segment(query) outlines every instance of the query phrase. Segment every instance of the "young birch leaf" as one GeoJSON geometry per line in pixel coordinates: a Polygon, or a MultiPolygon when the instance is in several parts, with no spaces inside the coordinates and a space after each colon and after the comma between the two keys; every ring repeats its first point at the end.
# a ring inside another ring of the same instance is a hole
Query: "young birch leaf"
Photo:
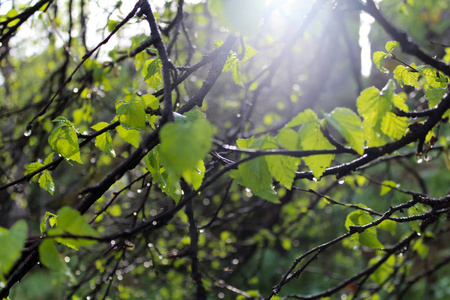
{"type": "Polygon", "coordinates": [[[445,88],[437,88],[429,87],[426,92],[425,94],[427,99],[428,99],[429,107],[432,108],[436,106],[441,100],[447,91],[447,89],[445,88]]]}
{"type": "Polygon", "coordinates": [[[160,104],[159,101],[154,95],[150,94],[146,94],[141,96],[143,102],[146,108],[149,107],[154,110],[158,109],[160,104]]]}
{"type": "Polygon", "coordinates": [[[406,117],[400,117],[395,114],[391,112],[387,112],[382,121],[381,128],[382,132],[391,137],[395,139],[400,139],[405,133],[407,128],[408,122],[406,117]]]}
{"type": "MultiPolygon", "coordinates": [[[[383,246],[379,241],[377,237],[377,231],[375,227],[371,227],[360,233],[356,233],[357,238],[360,244],[367,247],[374,249],[382,248],[383,246]]],[[[348,215],[346,219],[345,226],[349,231],[351,226],[363,226],[373,222],[373,218],[366,212],[359,210],[353,212],[348,215]]]]}
{"type": "Polygon", "coordinates": [[[126,129],[123,127],[119,125],[116,129],[122,139],[129,143],[135,147],[139,147],[140,141],[141,139],[138,130],[131,129],[131,130],[126,129]]]}
{"type": "Polygon", "coordinates": [[[197,167],[193,170],[185,171],[182,175],[184,179],[185,179],[187,183],[192,185],[194,189],[198,189],[201,185],[203,181],[205,170],[205,166],[203,160],[199,160],[197,167]]]}
{"type": "Polygon", "coordinates": [[[232,53],[228,58],[224,65],[223,72],[231,71],[234,82],[238,85],[243,86],[243,83],[241,73],[241,63],[239,59],[235,53],[232,53]]]}
{"type": "Polygon", "coordinates": [[[214,130],[211,124],[206,120],[198,120],[198,121],[182,123],[171,123],[164,125],[160,132],[160,158],[163,166],[166,171],[175,178],[179,178],[186,172],[196,171],[200,161],[202,161],[211,148],[211,140],[213,136],[214,130]]]}
{"type": "Polygon", "coordinates": [[[363,117],[366,124],[372,127],[376,127],[380,124],[382,119],[387,112],[391,110],[391,103],[389,98],[384,97],[378,89],[374,87],[369,87],[361,92],[360,96],[357,99],[357,106],[359,114],[363,117]]]}
{"type": "Polygon", "coordinates": [[[267,201],[275,203],[280,203],[276,193],[273,188],[272,179],[268,168],[267,163],[264,157],[259,157],[246,162],[239,165],[238,170],[231,171],[231,177],[239,184],[250,189],[253,194],[267,201]]]}
{"type": "Polygon", "coordinates": [[[325,114],[326,120],[348,141],[350,145],[358,154],[362,155],[364,152],[364,131],[362,125],[361,120],[356,113],[351,110],[347,108],[337,107],[329,114],[325,114]]]}
{"type": "MultiPolygon", "coordinates": [[[[272,179],[266,159],[263,157],[259,157],[239,165],[237,170],[231,171],[231,177],[239,184],[250,189],[253,194],[265,200],[275,203],[279,203],[279,200],[273,186],[272,179]]],[[[269,148],[274,145],[274,140],[267,141],[267,136],[262,137],[255,140],[253,136],[248,139],[239,139],[237,142],[238,147],[246,149],[260,149],[264,147],[269,148]]]]}
{"type": "Polygon", "coordinates": [[[306,123],[313,122],[318,122],[318,118],[316,113],[310,109],[306,109],[305,111],[300,113],[291,120],[286,126],[288,128],[290,128],[298,126],[306,123]]]}
{"type": "MultiPolygon", "coordinates": [[[[291,189],[298,166],[301,161],[301,158],[292,157],[284,155],[269,155],[265,156],[268,166],[270,174],[274,177],[275,180],[279,181],[281,185],[285,186],[287,189],[291,189]]],[[[298,135],[295,131],[291,129],[284,128],[278,133],[277,138],[278,142],[285,148],[289,150],[298,150],[298,135]]],[[[274,148],[278,147],[270,147],[266,146],[265,149],[274,148]]],[[[275,142],[271,144],[277,144],[275,142]]]]}
{"type": "Polygon", "coordinates": [[[393,102],[394,106],[405,112],[407,112],[409,111],[409,107],[408,106],[405,102],[405,99],[400,96],[396,94],[393,97],[393,102]]]}
{"type": "Polygon", "coordinates": [[[388,56],[386,53],[379,51],[378,51],[373,54],[373,61],[379,70],[384,73],[389,73],[389,70],[384,67],[383,64],[384,59],[388,56]]]}
{"type": "Polygon", "coordinates": [[[245,46],[245,54],[241,61],[241,62],[245,62],[252,57],[258,53],[258,51],[249,45],[247,43],[245,46]]]}
{"type": "Polygon", "coordinates": [[[52,148],[62,156],[67,159],[73,160],[79,163],[82,163],[80,155],[80,151],[78,141],[77,132],[72,123],[65,118],[61,116],[52,121],[58,124],[54,128],[49,137],[49,143],[52,148]]]}
{"type": "Polygon", "coordinates": [[[144,78],[144,80],[152,89],[157,90],[161,88],[162,88],[163,82],[161,74],[162,66],[161,60],[159,58],[155,59],[151,59],[146,61],[143,66],[142,71],[141,73],[144,78]]]}
{"type": "Polygon", "coordinates": [[[146,121],[146,116],[144,104],[140,98],[136,96],[132,96],[130,101],[123,100],[119,100],[116,104],[116,113],[118,117],[121,124],[124,128],[129,130],[132,129],[140,130],[145,129],[146,121]]]}
{"type": "Polygon", "coordinates": [[[48,221],[50,226],[52,227],[57,224],[56,223],[57,219],[57,215],[54,214],[49,212],[46,212],[40,224],[40,230],[41,234],[44,234],[47,229],[47,221],[48,221]]]}
{"type": "Polygon", "coordinates": [[[398,188],[400,185],[393,181],[383,181],[382,186],[381,184],[381,188],[380,195],[382,196],[388,193],[393,188],[398,188]]]}
{"type": "MultiPolygon", "coordinates": [[[[48,236],[56,235],[60,235],[66,233],[74,235],[83,236],[87,236],[98,237],[99,235],[85,220],[81,215],[80,212],[72,208],[65,206],[58,210],[57,215],[57,219],[56,228],[49,230],[48,236]]],[[[84,239],[76,238],[78,239],[66,238],[56,238],[57,241],[63,244],[76,250],[78,250],[79,246],[85,246],[97,243],[95,240],[88,239],[84,239]]]]}
{"type": "Polygon", "coordinates": [[[55,186],[51,175],[50,175],[49,171],[45,170],[40,177],[38,182],[39,182],[40,187],[48,192],[52,195],[53,195],[55,190],[55,186]]]}
{"type": "Polygon", "coordinates": [[[15,262],[20,258],[24,245],[25,241],[27,237],[27,231],[28,231],[26,222],[23,220],[19,220],[8,230],[4,228],[0,227],[0,282],[4,281],[4,276],[9,273],[15,262]]]}
{"type": "MultiPolygon", "coordinates": [[[[320,129],[320,124],[315,122],[311,122],[303,125],[300,129],[299,133],[300,145],[303,150],[313,150],[334,149],[333,145],[324,137],[320,129]]],[[[307,166],[311,169],[313,173],[316,178],[320,178],[327,167],[329,167],[334,158],[334,154],[328,154],[326,155],[316,155],[305,157],[303,159],[307,166]]]]}
{"type": "MultiPolygon", "coordinates": [[[[27,165],[26,164],[25,171],[25,175],[32,173],[36,171],[44,166],[45,165],[39,162],[33,162],[35,163],[31,163],[27,165]]],[[[39,174],[37,174],[32,177],[32,180],[37,180],[39,174]]]]}
{"type": "MultiPolygon", "coordinates": [[[[370,278],[375,282],[380,285],[384,284],[389,277],[393,274],[396,261],[395,257],[394,256],[390,256],[386,261],[371,274],[370,278]]],[[[379,257],[375,257],[369,261],[369,266],[376,264],[379,260],[380,259],[379,257]]]]}
{"type": "Polygon", "coordinates": [[[55,240],[51,239],[45,239],[39,246],[39,258],[41,263],[49,269],[68,276],[71,281],[75,282],[76,280],[72,273],[71,273],[69,268],[60,255],[57,250],[55,240]]]}
{"type": "MultiPolygon", "coordinates": [[[[116,156],[115,152],[112,146],[112,140],[111,136],[108,131],[103,133],[95,138],[95,146],[99,148],[102,151],[113,156],[114,157],[116,156]]],[[[90,127],[93,129],[97,131],[98,131],[104,128],[109,125],[108,123],[104,122],[100,122],[90,127]]]]}
{"type": "Polygon", "coordinates": [[[426,65],[424,65],[416,68],[421,76],[424,78],[427,84],[434,88],[445,88],[447,87],[447,83],[443,74],[439,72],[434,68],[430,66],[426,65]]]}
{"type": "Polygon", "coordinates": [[[396,48],[400,46],[399,42],[395,41],[390,41],[386,43],[385,48],[390,54],[395,48],[396,48]]]}
{"type": "Polygon", "coordinates": [[[400,66],[397,66],[393,73],[395,78],[402,88],[404,84],[416,87],[418,89],[420,89],[420,86],[418,82],[419,77],[419,73],[412,70],[402,65],[398,65],[400,66]]]}
{"type": "MultiPolygon", "coordinates": [[[[174,200],[177,201],[181,198],[181,189],[178,178],[174,179],[173,176],[169,176],[168,172],[161,168],[160,153],[159,149],[160,145],[158,145],[150,151],[145,158],[145,162],[148,169],[152,175],[152,180],[154,183],[158,182],[161,190],[174,200]]],[[[197,184],[193,179],[193,185],[197,184]]]]}

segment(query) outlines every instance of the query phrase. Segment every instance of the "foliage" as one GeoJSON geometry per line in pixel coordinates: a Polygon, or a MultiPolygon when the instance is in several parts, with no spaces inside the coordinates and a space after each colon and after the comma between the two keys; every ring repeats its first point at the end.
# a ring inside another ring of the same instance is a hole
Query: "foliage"
{"type": "Polygon", "coordinates": [[[445,299],[449,297],[448,238],[450,140],[448,121],[450,116],[450,40],[449,5],[444,1],[414,1],[384,0],[377,7],[373,1],[235,1],[171,1],[104,4],[99,1],[42,0],[37,2],[14,2],[0,8],[0,129],[0,294],[2,299],[49,298],[154,299],[251,299],[418,298],[445,299]],[[358,43],[367,14],[374,19],[370,37],[374,68],[368,78],[360,74],[362,44],[358,43]]]}

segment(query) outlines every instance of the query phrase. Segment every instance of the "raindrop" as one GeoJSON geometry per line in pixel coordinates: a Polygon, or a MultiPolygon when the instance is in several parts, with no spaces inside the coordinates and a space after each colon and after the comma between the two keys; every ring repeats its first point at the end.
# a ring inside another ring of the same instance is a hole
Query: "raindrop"
{"type": "Polygon", "coordinates": [[[421,157],[417,159],[417,163],[420,164],[424,161],[423,160],[421,157]]]}
{"type": "Polygon", "coordinates": [[[33,130],[29,129],[25,131],[24,134],[25,137],[29,137],[31,135],[32,131],[33,130]]]}
{"type": "Polygon", "coordinates": [[[319,182],[319,180],[315,177],[314,176],[312,180],[315,182],[319,182]]]}
{"type": "Polygon", "coordinates": [[[345,177],[341,177],[338,181],[339,184],[341,185],[345,183],[345,177]]]}
{"type": "Polygon", "coordinates": [[[115,240],[111,240],[110,244],[111,242],[111,246],[115,246],[116,243],[115,240]]]}
{"type": "Polygon", "coordinates": [[[136,191],[138,194],[143,192],[142,191],[141,189],[137,189],[137,191],[136,191]]]}
{"type": "Polygon", "coordinates": [[[136,216],[137,216],[137,212],[133,212],[133,215],[136,216]]]}

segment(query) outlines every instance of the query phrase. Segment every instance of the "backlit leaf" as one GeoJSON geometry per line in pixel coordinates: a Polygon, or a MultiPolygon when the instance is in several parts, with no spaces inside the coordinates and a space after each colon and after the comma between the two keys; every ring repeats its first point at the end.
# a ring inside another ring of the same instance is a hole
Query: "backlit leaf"
{"type": "Polygon", "coordinates": [[[384,67],[383,64],[384,59],[388,56],[386,53],[379,51],[378,51],[373,54],[373,61],[379,70],[384,73],[389,73],[389,70],[384,67]]]}
{"type": "Polygon", "coordinates": [[[0,282],[4,281],[5,277],[4,277],[11,269],[16,261],[20,258],[22,250],[24,246],[25,241],[27,237],[27,231],[28,231],[26,222],[23,220],[19,220],[8,230],[4,228],[0,227],[0,282]]]}
{"type": "MultiPolygon", "coordinates": [[[[99,148],[102,151],[115,157],[115,152],[112,146],[112,140],[111,136],[109,132],[105,132],[95,138],[95,146],[99,148]]],[[[100,122],[90,127],[93,129],[97,131],[98,131],[108,126],[109,124],[105,122],[100,122]]]]}
{"type": "Polygon", "coordinates": [[[348,141],[350,145],[358,154],[362,155],[364,152],[364,131],[362,125],[361,120],[358,115],[348,108],[344,108],[338,107],[333,110],[330,114],[325,114],[325,117],[330,124],[348,141]]]}
{"type": "Polygon", "coordinates": [[[419,90],[420,86],[418,82],[419,77],[419,73],[413,70],[402,65],[398,65],[394,71],[393,73],[395,78],[402,88],[404,84],[416,87],[419,90]]]}
{"type": "Polygon", "coordinates": [[[72,123],[63,117],[58,117],[52,122],[56,122],[56,126],[51,133],[48,140],[51,147],[62,156],[67,159],[73,160],[77,162],[82,163],[80,155],[80,151],[78,141],[77,132],[72,123]]]}
{"type": "Polygon", "coordinates": [[[133,95],[129,101],[123,100],[119,100],[116,104],[116,113],[122,126],[126,129],[133,129],[140,130],[145,129],[146,121],[146,117],[144,104],[140,98],[133,95]]]}
{"type": "MultiPolygon", "coordinates": [[[[314,150],[333,149],[334,147],[325,137],[320,129],[320,124],[315,122],[311,122],[303,125],[299,132],[300,145],[303,150],[314,150]]],[[[334,158],[334,154],[328,154],[326,155],[316,155],[304,157],[303,159],[307,166],[312,170],[313,174],[316,178],[320,178],[327,167],[329,167],[334,158]]]]}

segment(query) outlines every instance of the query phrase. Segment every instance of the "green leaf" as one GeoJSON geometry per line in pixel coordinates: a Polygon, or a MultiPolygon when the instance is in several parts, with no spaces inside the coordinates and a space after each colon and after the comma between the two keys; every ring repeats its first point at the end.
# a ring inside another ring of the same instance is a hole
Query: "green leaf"
{"type": "MultiPolygon", "coordinates": [[[[25,175],[32,173],[36,171],[44,166],[45,165],[39,162],[29,163],[25,168],[25,175]]],[[[39,173],[32,177],[32,180],[37,180],[39,176],[39,173]]]]}
{"type": "Polygon", "coordinates": [[[362,126],[361,120],[356,113],[349,109],[345,108],[337,107],[329,114],[325,114],[326,120],[348,141],[350,145],[358,154],[362,155],[364,152],[364,130],[362,126]]]}
{"type": "MultiPolygon", "coordinates": [[[[160,145],[158,145],[148,153],[145,158],[145,162],[148,169],[152,175],[152,180],[154,183],[158,182],[161,189],[166,194],[177,202],[181,196],[181,188],[178,179],[174,179],[173,176],[169,176],[168,172],[161,168],[160,153],[159,149],[160,145]]],[[[193,177],[193,185],[198,185],[197,178],[193,177]]]]}
{"type": "Polygon", "coordinates": [[[447,91],[447,89],[445,88],[435,88],[431,87],[427,89],[425,94],[427,99],[428,99],[429,107],[432,108],[436,106],[441,100],[447,91]]]}
{"type": "Polygon", "coordinates": [[[380,196],[387,194],[392,188],[398,188],[400,185],[393,181],[383,181],[381,187],[380,196]]]}
{"type": "Polygon", "coordinates": [[[427,65],[423,65],[416,68],[421,76],[424,77],[427,84],[434,88],[446,88],[447,86],[447,81],[444,75],[432,67],[427,65]]]}
{"type": "Polygon", "coordinates": [[[243,82],[241,72],[241,63],[239,59],[235,53],[232,53],[228,58],[224,65],[223,72],[232,71],[232,75],[234,82],[238,85],[243,86],[243,82]]]}
{"type": "Polygon", "coordinates": [[[139,131],[134,129],[129,130],[119,125],[116,129],[119,134],[121,138],[132,145],[137,148],[139,146],[141,139],[139,133],[139,131]]]}
{"type": "Polygon", "coordinates": [[[284,129],[281,129],[276,138],[283,147],[289,150],[298,150],[299,148],[299,138],[298,133],[291,129],[286,128],[282,128],[284,129]]]}
{"type": "MultiPolygon", "coordinates": [[[[299,133],[300,145],[303,150],[315,150],[334,149],[334,147],[324,136],[320,128],[320,124],[315,122],[311,122],[303,125],[300,129],[299,133]]],[[[311,169],[313,173],[316,178],[320,178],[327,167],[329,167],[334,158],[334,154],[328,154],[326,155],[316,155],[305,157],[303,159],[306,165],[311,169]]]]}
{"type": "Polygon", "coordinates": [[[50,171],[44,170],[39,179],[39,181],[40,187],[48,192],[49,192],[52,196],[55,190],[55,186],[52,177],[49,172],[50,171]]]}
{"type": "Polygon", "coordinates": [[[144,78],[144,80],[152,89],[157,90],[161,89],[163,85],[162,74],[161,76],[162,65],[161,60],[159,58],[147,60],[144,64],[141,73],[144,78]]]}
{"type": "MultiPolygon", "coordinates": [[[[370,278],[375,282],[380,285],[384,284],[387,279],[393,274],[395,265],[395,256],[390,256],[387,260],[370,275],[370,278]]],[[[376,264],[379,260],[380,258],[378,257],[374,257],[376,258],[371,259],[369,263],[369,266],[376,264]]]]}
{"type": "Polygon", "coordinates": [[[82,163],[80,155],[80,151],[78,141],[77,132],[72,123],[65,118],[60,116],[53,120],[57,125],[51,133],[48,140],[51,147],[62,156],[67,159],[73,160],[79,163],[82,163]]]}
{"type": "Polygon", "coordinates": [[[430,248],[424,243],[422,238],[415,242],[413,246],[413,250],[415,250],[422,260],[425,260],[428,256],[430,248]]]}
{"type": "Polygon", "coordinates": [[[4,276],[9,272],[14,265],[16,261],[20,258],[22,250],[24,246],[25,241],[27,237],[27,231],[28,231],[26,222],[23,220],[19,220],[8,230],[4,228],[0,227],[0,282],[4,282],[5,278],[4,276]]]}
{"type": "Polygon", "coordinates": [[[245,46],[245,54],[241,61],[241,62],[245,62],[258,53],[258,51],[249,45],[247,43],[245,46]]]}
{"type": "Polygon", "coordinates": [[[247,139],[238,139],[236,142],[236,144],[239,148],[244,149],[250,148],[251,146],[254,142],[255,140],[253,135],[252,137],[251,137],[247,139]]]}
{"type": "Polygon", "coordinates": [[[159,101],[154,95],[150,94],[145,94],[147,95],[142,95],[141,97],[145,107],[149,107],[154,110],[158,109],[160,104],[159,101]]]}
{"type": "Polygon", "coordinates": [[[385,53],[380,51],[378,51],[373,54],[373,61],[379,70],[384,73],[389,73],[389,70],[387,69],[383,66],[383,62],[386,57],[388,57],[388,54],[385,53]]]}
{"type": "MultiPolygon", "coordinates": [[[[105,132],[95,138],[95,146],[97,147],[102,151],[113,156],[114,157],[116,156],[115,152],[112,146],[112,140],[111,135],[107,132],[105,132]]],[[[100,122],[90,127],[93,129],[97,131],[101,130],[109,125],[108,123],[104,122],[100,122]]]]}
{"type": "Polygon", "coordinates": [[[119,100],[116,104],[116,113],[118,117],[121,124],[124,128],[129,130],[132,129],[140,130],[145,129],[146,123],[146,116],[144,104],[142,100],[137,96],[133,95],[129,101],[123,100],[119,100]]]}
{"type": "Polygon", "coordinates": [[[450,47],[446,47],[448,48],[445,48],[445,52],[446,54],[444,55],[443,59],[447,64],[450,63],[450,47]]]}
{"type": "MultiPolygon", "coordinates": [[[[72,208],[65,206],[58,210],[57,215],[57,219],[56,228],[49,230],[48,235],[50,236],[55,235],[59,235],[67,233],[77,236],[88,236],[97,237],[99,236],[96,230],[93,229],[84,219],[81,215],[80,212],[72,208]]],[[[57,241],[63,244],[76,250],[78,250],[79,246],[85,246],[97,243],[95,240],[78,238],[56,238],[57,241]]]]}
{"type": "Polygon", "coordinates": [[[239,184],[250,189],[253,194],[265,200],[275,203],[280,203],[276,193],[273,187],[272,178],[269,172],[268,166],[266,161],[264,157],[259,157],[239,165],[238,170],[233,170],[231,173],[231,177],[239,184]]]}
{"type": "Polygon", "coordinates": [[[196,171],[200,161],[202,161],[211,148],[211,142],[214,132],[213,126],[206,120],[197,120],[197,121],[182,123],[169,123],[163,126],[160,132],[160,159],[165,170],[174,178],[180,178],[186,172],[196,171]]]}
{"type": "MultiPolygon", "coordinates": [[[[374,227],[369,227],[364,232],[360,233],[356,233],[357,238],[360,244],[367,247],[374,249],[383,248],[383,245],[379,241],[377,237],[377,229],[374,227]]],[[[351,226],[363,226],[373,222],[373,218],[365,211],[358,210],[349,214],[346,219],[345,226],[349,231],[351,226]]]]}
{"type": "Polygon", "coordinates": [[[41,263],[49,269],[65,275],[69,277],[72,282],[76,281],[69,268],[60,255],[57,250],[55,240],[47,238],[39,245],[39,258],[41,263]]]}
{"type": "MultiPolygon", "coordinates": [[[[279,203],[279,200],[273,186],[272,179],[266,158],[262,157],[259,157],[239,165],[237,170],[233,170],[231,173],[231,177],[239,184],[250,189],[253,194],[261,198],[274,203],[279,203]]],[[[263,149],[276,148],[276,140],[267,136],[256,139],[253,136],[248,139],[239,139],[237,142],[238,147],[245,149],[263,149]]]]}
{"type": "Polygon", "coordinates": [[[419,73],[408,68],[402,65],[398,65],[394,71],[393,73],[395,78],[402,88],[404,84],[416,87],[418,89],[420,89],[420,86],[418,82],[419,77],[419,73]]]}
{"type": "Polygon", "coordinates": [[[386,97],[383,97],[382,93],[375,87],[369,87],[361,92],[360,96],[357,99],[357,107],[359,114],[363,117],[366,124],[372,127],[375,127],[380,124],[383,117],[392,107],[390,99],[386,97]]]}
{"type": "Polygon", "coordinates": [[[400,117],[395,114],[391,112],[387,112],[382,121],[381,128],[382,132],[389,136],[390,137],[397,139],[399,139],[405,135],[408,124],[408,119],[405,117],[400,117]]]}
{"type": "Polygon", "coordinates": [[[286,126],[288,128],[290,128],[298,126],[306,123],[313,122],[318,122],[318,118],[316,113],[310,109],[306,109],[305,111],[300,113],[291,120],[286,126]]]}
{"type": "Polygon", "coordinates": [[[377,228],[383,230],[387,231],[393,236],[395,236],[397,225],[397,223],[393,221],[389,220],[385,220],[377,226],[377,228]]]}
{"type": "Polygon", "coordinates": [[[399,42],[395,41],[390,41],[386,43],[385,48],[390,54],[395,48],[396,48],[400,46],[399,42]]]}
{"type": "MultiPolygon", "coordinates": [[[[284,155],[269,155],[265,157],[269,170],[270,174],[282,185],[289,189],[291,189],[298,166],[301,161],[301,158],[292,157],[284,155]]],[[[284,128],[279,133],[276,140],[273,138],[268,137],[271,141],[271,143],[267,142],[263,146],[263,150],[270,149],[276,149],[279,147],[276,147],[277,142],[281,144],[288,150],[298,150],[298,135],[295,131],[290,129],[284,128]]]]}
{"type": "Polygon", "coordinates": [[[394,94],[393,98],[393,102],[394,106],[405,112],[407,112],[409,111],[409,107],[408,106],[405,102],[405,99],[400,96],[396,94],[394,94]]]}
{"type": "Polygon", "coordinates": [[[197,167],[193,170],[188,170],[184,171],[182,175],[184,179],[185,179],[187,183],[192,185],[194,189],[196,189],[200,188],[201,184],[202,184],[205,173],[205,166],[203,160],[199,160],[198,163],[197,167]]]}
{"type": "Polygon", "coordinates": [[[52,228],[55,224],[56,226],[57,219],[57,215],[54,214],[49,212],[46,212],[40,224],[40,231],[42,235],[46,230],[47,232],[47,220],[52,228]]]}

